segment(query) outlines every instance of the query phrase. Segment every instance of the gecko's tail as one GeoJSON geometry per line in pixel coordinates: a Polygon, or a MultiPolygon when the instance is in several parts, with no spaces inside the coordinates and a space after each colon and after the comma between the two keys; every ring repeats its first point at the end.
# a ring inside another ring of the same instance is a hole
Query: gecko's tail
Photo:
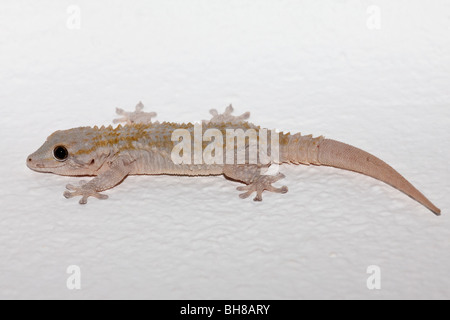
{"type": "Polygon", "coordinates": [[[393,168],[383,161],[376,157],[362,150],[347,144],[337,141],[329,139],[323,139],[318,145],[318,161],[321,165],[330,166],[347,170],[353,171],[364,174],[384,182],[396,188],[420,203],[437,215],[440,215],[440,210],[409,182],[393,168]]]}

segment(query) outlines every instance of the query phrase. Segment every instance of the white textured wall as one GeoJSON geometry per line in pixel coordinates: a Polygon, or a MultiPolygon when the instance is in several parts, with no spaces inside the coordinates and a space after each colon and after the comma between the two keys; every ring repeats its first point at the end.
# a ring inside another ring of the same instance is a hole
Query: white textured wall
{"type": "Polygon", "coordinates": [[[450,298],[449,128],[450,122],[450,2],[445,0],[415,1],[210,1],[71,1],[2,1],[0,5],[0,178],[0,298],[450,298]],[[158,112],[158,120],[191,121],[207,118],[209,108],[223,109],[232,102],[238,114],[250,110],[254,122],[272,128],[323,135],[361,147],[393,165],[444,211],[439,218],[400,192],[371,178],[330,168],[310,167],[284,167],[289,194],[266,194],[262,203],[238,199],[237,184],[221,178],[131,177],[110,192],[108,201],[91,200],[86,207],[62,197],[64,186],[79,179],[35,173],[25,167],[25,157],[39,147],[52,131],[85,125],[110,124],[115,107],[132,108],[141,99],[148,110],[158,112]],[[82,290],[72,292],[66,288],[66,267],[78,264],[82,274],[82,290]],[[367,266],[378,265],[382,273],[382,289],[374,292],[366,288],[367,266]],[[81,29],[69,29],[74,26],[69,5],[80,9],[81,29]]]}

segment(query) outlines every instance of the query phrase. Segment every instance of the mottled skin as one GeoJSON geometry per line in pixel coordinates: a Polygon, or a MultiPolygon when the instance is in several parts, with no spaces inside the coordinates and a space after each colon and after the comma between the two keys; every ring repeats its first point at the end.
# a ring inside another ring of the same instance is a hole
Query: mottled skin
{"type": "MultiPolygon", "coordinates": [[[[123,117],[113,122],[125,122],[125,126],[111,127],[81,127],[52,133],[41,147],[27,158],[28,167],[36,171],[69,176],[96,176],[88,182],[82,181],[79,186],[67,185],[68,191],[63,194],[67,198],[81,196],[80,204],[85,204],[90,196],[105,200],[107,196],[100,193],[121,183],[128,175],[157,174],[184,175],[223,175],[231,179],[243,182],[247,185],[237,189],[245,192],[239,196],[245,198],[256,192],[255,200],[260,201],[264,190],[280,193],[287,193],[287,187],[276,188],[271,184],[283,178],[283,174],[268,175],[261,172],[269,165],[257,164],[209,164],[175,164],[170,156],[176,142],[171,141],[172,132],[176,129],[186,129],[193,133],[193,123],[184,124],[151,122],[156,113],[147,113],[142,111],[143,105],[139,102],[135,112],[127,112],[117,108],[117,113],[123,117]],[[58,146],[63,146],[67,151],[67,158],[58,160],[54,153],[58,146]]],[[[375,178],[393,186],[411,197],[439,216],[440,210],[396,171],[384,162],[372,155],[359,149],[343,143],[321,137],[303,136],[299,133],[294,135],[279,133],[280,155],[278,163],[325,165],[358,172],[375,178]]],[[[232,109],[230,105],[222,115],[215,110],[210,110],[213,117],[210,121],[203,121],[203,131],[213,128],[220,130],[225,137],[225,129],[261,129],[248,121],[249,112],[237,117],[232,115],[232,109]]]]}

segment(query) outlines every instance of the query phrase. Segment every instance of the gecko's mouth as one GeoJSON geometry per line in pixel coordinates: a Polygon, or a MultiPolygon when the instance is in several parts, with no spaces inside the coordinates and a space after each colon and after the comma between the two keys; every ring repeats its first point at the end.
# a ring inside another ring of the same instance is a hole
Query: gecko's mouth
{"type": "Polygon", "coordinates": [[[41,163],[34,162],[32,156],[28,156],[27,159],[26,163],[28,167],[29,168],[34,171],[41,172],[51,172],[53,168],[54,169],[63,166],[63,164],[54,165],[54,166],[45,165],[41,163]]]}

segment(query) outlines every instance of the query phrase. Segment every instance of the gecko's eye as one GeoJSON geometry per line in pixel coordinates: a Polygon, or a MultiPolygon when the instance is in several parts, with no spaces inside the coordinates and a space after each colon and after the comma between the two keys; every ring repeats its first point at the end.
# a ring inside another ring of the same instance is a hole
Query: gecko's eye
{"type": "Polygon", "coordinates": [[[58,146],[54,148],[53,154],[55,159],[59,161],[64,161],[66,160],[68,156],[68,152],[66,148],[63,146],[58,146]]]}

